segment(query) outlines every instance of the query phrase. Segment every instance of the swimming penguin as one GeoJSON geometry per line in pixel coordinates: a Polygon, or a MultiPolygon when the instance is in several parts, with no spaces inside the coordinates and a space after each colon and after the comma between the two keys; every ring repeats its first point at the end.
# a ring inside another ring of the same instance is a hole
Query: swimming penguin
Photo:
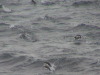
{"type": "Polygon", "coordinates": [[[74,39],[74,44],[78,45],[82,45],[80,44],[84,41],[83,40],[81,35],[77,35],[74,37],[75,41],[74,39]]]}
{"type": "Polygon", "coordinates": [[[20,38],[30,42],[34,42],[38,41],[35,35],[34,35],[30,33],[24,32],[19,35],[20,38]]]}
{"type": "Polygon", "coordinates": [[[78,40],[82,38],[82,36],[81,35],[77,35],[74,37],[76,41],[77,40],[78,40]]]}
{"type": "Polygon", "coordinates": [[[27,39],[26,34],[27,33],[22,33],[21,35],[20,33],[20,38],[25,39],[27,39]]]}
{"type": "Polygon", "coordinates": [[[44,67],[50,71],[51,72],[55,72],[56,68],[56,67],[53,63],[45,62],[44,63],[43,67],[44,67]]]}
{"type": "Polygon", "coordinates": [[[32,3],[36,4],[35,0],[32,0],[32,3]]]}

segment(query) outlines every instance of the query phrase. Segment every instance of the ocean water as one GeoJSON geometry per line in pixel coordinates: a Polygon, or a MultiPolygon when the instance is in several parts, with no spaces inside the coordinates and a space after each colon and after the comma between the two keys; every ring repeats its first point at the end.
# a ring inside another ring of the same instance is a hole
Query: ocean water
{"type": "Polygon", "coordinates": [[[0,0],[0,5],[4,5],[5,9],[0,6],[0,75],[99,75],[100,73],[100,1],[98,0],[35,0],[36,4],[32,3],[31,0],[0,0]],[[56,67],[56,69],[54,73],[52,73],[48,70],[43,67],[43,62],[47,61],[51,63],[55,63],[56,67]],[[79,40],[75,40],[75,38],[73,38],[77,35],[81,35],[81,39],[79,40]],[[7,12],[6,9],[12,10],[10,11],[12,12],[7,12]]]}

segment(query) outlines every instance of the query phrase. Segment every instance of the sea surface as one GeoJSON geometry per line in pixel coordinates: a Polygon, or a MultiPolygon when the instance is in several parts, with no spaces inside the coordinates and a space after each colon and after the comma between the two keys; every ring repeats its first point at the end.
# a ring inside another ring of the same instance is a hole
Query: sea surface
{"type": "Polygon", "coordinates": [[[0,75],[99,75],[100,73],[100,1],[98,0],[35,0],[36,4],[32,3],[31,0],[0,0],[0,5],[5,5],[5,8],[11,10],[11,12],[7,12],[2,6],[0,6],[0,75]],[[43,67],[43,65],[45,61],[47,61],[51,63],[55,63],[56,69],[53,73],[43,67]],[[81,39],[79,40],[73,38],[77,35],[81,35],[81,39]]]}

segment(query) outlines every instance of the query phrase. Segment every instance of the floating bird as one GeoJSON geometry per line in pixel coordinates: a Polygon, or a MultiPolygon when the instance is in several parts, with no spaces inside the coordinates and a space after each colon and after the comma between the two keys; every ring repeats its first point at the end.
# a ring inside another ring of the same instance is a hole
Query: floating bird
{"type": "Polygon", "coordinates": [[[77,40],[81,39],[81,35],[77,35],[73,38],[75,38],[75,40],[77,40]]]}
{"type": "Polygon", "coordinates": [[[81,44],[83,40],[81,35],[77,35],[74,37],[75,41],[74,39],[74,44],[79,45],[81,44]]]}
{"type": "Polygon", "coordinates": [[[26,40],[27,41],[34,42],[38,41],[36,37],[36,36],[31,33],[26,32],[22,32],[19,36],[20,38],[26,40]]]}
{"type": "Polygon", "coordinates": [[[45,61],[43,66],[51,72],[55,72],[56,68],[56,66],[52,63],[46,62],[45,61]]]}

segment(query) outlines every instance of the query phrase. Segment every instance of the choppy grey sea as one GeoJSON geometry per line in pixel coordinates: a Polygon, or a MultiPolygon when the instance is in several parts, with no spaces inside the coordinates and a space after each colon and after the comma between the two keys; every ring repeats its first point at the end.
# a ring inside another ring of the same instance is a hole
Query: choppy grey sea
{"type": "Polygon", "coordinates": [[[100,1],[98,0],[35,0],[36,4],[32,3],[31,0],[0,0],[0,75],[99,75],[100,73],[100,1]],[[43,62],[47,61],[51,63],[55,63],[56,67],[56,71],[52,73],[48,70],[43,67],[43,62]],[[81,39],[79,40],[73,38],[77,35],[81,35],[81,39]],[[11,10],[11,12],[7,12],[6,10],[11,10]],[[3,8],[2,5],[6,7],[3,8]]]}

